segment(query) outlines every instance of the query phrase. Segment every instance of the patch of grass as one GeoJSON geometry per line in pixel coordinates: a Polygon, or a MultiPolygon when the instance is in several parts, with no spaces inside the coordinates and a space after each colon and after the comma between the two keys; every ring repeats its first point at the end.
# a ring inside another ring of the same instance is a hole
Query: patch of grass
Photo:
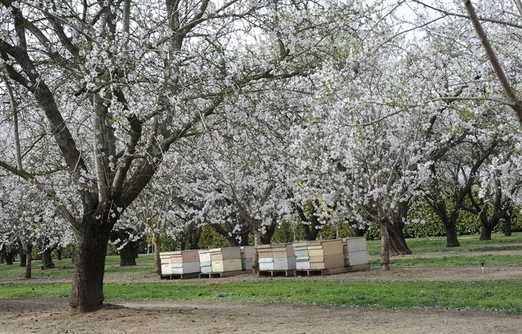
{"type": "Polygon", "coordinates": [[[0,298],[25,298],[48,297],[69,297],[71,292],[72,284],[70,283],[0,283],[0,298]]]}
{"type": "MultiPolygon", "coordinates": [[[[507,237],[500,233],[496,233],[492,235],[492,240],[479,240],[479,235],[471,235],[459,236],[458,239],[461,246],[459,247],[446,247],[446,237],[412,238],[406,239],[407,245],[412,251],[414,255],[419,254],[437,253],[462,252],[494,251],[507,250],[522,250],[522,232],[516,232],[511,236],[507,237]]],[[[368,248],[369,254],[375,256],[380,254],[380,240],[368,240],[368,248]]]]}
{"type": "MultiPolygon", "coordinates": [[[[375,307],[401,309],[432,307],[451,309],[460,309],[483,310],[511,314],[522,314],[522,282],[512,281],[431,282],[423,281],[375,281],[369,282],[353,281],[349,282],[332,280],[272,280],[253,282],[236,282],[214,285],[200,282],[196,283],[183,281],[151,284],[139,283],[126,284],[108,283],[105,287],[106,300],[172,300],[253,302],[310,304],[321,306],[326,305],[348,307],[375,307]]],[[[9,284],[0,284],[0,298],[33,297],[65,297],[69,295],[71,286],[64,283],[42,284],[9,284]]]]}
{"type": "MultiPolygon", "coordinates": [[[[117,274],[121,273],[132,274],[150,274],[154,273],[154,254],[147,254],[145,255],[140,255],[136,260],[137,265],[121,267],[119,264],[120,260],[119,256],[107,256],[105,266],[105,274],[117,274]]],[[[40,260],[33,260],[31,275],[36,278],[43,277],[54,277],[58,276],[63,277],[68,276],[72,276],[74,269],[74,264],[70,258],[59,260],[53,259],[56,268],[52,269],[42,270],[41,267],[42,264],[40,260]]],[[[0,277],[12,278],[25,276],[25,267],[21,267],[17,261],[12,265],[0,264],[0,277]]]]}
{"type": "MultiPolygon", "coordinates": [[[[465,256],[461,255],[455,256],[429,257],[417,257],[399,258],[391,257],[390,262],[390,267],[399,267],[430,266],[430,267],[437,266],[479,266],[481,261],[484,261],[486,267],[489,266],[509,266],[522,265],[522,256],[518,255],[497,255],[493,254],[483,255],[476,255],[470,254],[465,256]]],[[[380,259],[374,259],[370,260],[370,267],[380,267],[380,259]]]]}

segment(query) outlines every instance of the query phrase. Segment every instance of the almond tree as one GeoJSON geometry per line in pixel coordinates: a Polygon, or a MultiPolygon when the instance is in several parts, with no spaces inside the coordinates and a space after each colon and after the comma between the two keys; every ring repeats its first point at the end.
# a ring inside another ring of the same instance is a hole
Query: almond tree
{"type": "Polygon", "coordinates": [[[233,1],[215,3],[208,1],[152,1],[142,4],[128,0],[120,1],[24,1],[2,0],[0,10],[0,50],[2,74],[21,87],[23,99],[33,101],[38,107],[29,112],[41,114],[46,119],[45,132],[55,138],[49,150],[56,159],[49,162],[68,172],[59,179],[64,187],[49,186],[32,170],[37,165],[25,165],[23,170],[2,156],[2,167],[34,183],[51,198],[61,203],[55,207],[73,228],[77,238],[74,273],[70,302],[72,308],[81,312],[95,310],[103,306],[103,278],[106,248],[112,228],[126,208],[130,206],[151,179],[164,157],[182,138],[197,135],[204,128],[205,120],[220,115],[226,116],[226,110],[219,106],[227,99],[256,93],[247,89],[251,84],[305,74],[321,56],[317,52],[325,34],[341,30],[337,18],[349,12],[349,7],[310,1],[233,1]]]}

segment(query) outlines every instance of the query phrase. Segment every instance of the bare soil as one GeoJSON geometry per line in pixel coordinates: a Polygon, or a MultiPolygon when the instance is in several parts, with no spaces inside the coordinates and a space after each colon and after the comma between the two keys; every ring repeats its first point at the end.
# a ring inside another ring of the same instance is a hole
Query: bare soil
{"type": "MultiPolygon", "coordinates": [[[[391,334],[426,333],[520,333],[522,329],[522,316],[463,310],[419,309],[405,311],[370,308],[319,307],[311,305],[269,304],[257,303],[161,301],[110,301],[104,309],[88,314],[71,313],[66,299],[54,298],[37,298],[33,299],[0,299],[0,332],[13,334],[22,333],[212,333],[298,333],[387,333],[391,334]]],[[[361,280],[424,280],[431,281],[504,280],[520,281],[522,277],[522,266],[486,267],[483,274],[479,264],[472,267],[437,267],[393,268],[389,272],[376,269],[325,276],[301,277],[259,277],[249,274],[223,278],[193,279],[210,284],[222,284],[230,281],[311,279],[352,281],[361,280]]],[[[160,280],[152,275],[106,275],[106,281],[143,282],[156,282],[160,280]]],[[[40,280],[58,281],[66,278],[50,278],[40,280]]]]}

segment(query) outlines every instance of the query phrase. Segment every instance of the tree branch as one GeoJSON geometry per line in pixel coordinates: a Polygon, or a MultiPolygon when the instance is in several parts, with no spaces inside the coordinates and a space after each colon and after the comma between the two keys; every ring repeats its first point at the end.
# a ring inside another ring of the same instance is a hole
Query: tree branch
{"type": "Polygon", "coordinates": [[[518,118],[520,124],[522,127],[522,101],[519,100],[508,81],[500,63],[490,43],[471,2],[471,0],[462,0],[468,13],[470,19],[477,34],[480,39],[492,66],[501,84],[505,93],[512,104],[510,106],[515,112],[518,118]]]}

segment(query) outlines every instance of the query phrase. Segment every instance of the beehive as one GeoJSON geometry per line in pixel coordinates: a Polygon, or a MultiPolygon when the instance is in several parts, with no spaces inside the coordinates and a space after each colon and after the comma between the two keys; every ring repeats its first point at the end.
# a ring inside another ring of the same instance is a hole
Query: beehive
{"type": "Polygon", "coordinates": [[[296,269],[295,253],[292,244],[288,243],[286,244],[279,244],[263,245],[257,246],[257,250],[259,255],[259,271],[281,271],[292,270],[296,269]]]}
{"type": "Polygon", "coordinates": [[[241,254],[239,247],[228,247],[226,248],[215,248],[204,250],[199,250],[201,273],[218,273],[230,271],[242,271],[241,254]]]}
{"type": "Polygon", "coordinates": [[[296,261],[296,269],[299,270],[309,270],[310,268],[310,259],[309,255],[308,246],[306,242],[298,242],[300,243],[295,243],[293,244],[296,261]]]}
{"type": "Polygon", "coordinates": [[[172,275],[172,263],[171,258],[173,253],[176,253],[174,252],[160,252],[161,272],[162,275],[172,275]]]}
{"type": "Polygon", "coordinates": [[[240,248],[241,256],[242,270],[251,270],[252,268],[252,262],[255,250],[255,246],[241,246],[240,248]]]}
{"type": "Polygon", "coordinates": [[[345,266],[351,266],[364,265],[369,264],[369,256],[367,248],[367,243],[365,237],[358,237],[354,238],[344,238],[343,242],[344,262],[345,266]]]}
{"type": "Polygon", "coordinates": [[[200,264],[200,269],[201,273],[211,273],[212,271],[211,252],[216,252],[220,249],[203,249],[199,250],[200,264]]]}
{"type": "Polygon", "coordinates": [[[331,268],[344,267],[343,243],[341,239],[335,239],[333,240],[323,240],[309,241],[301,243],[294,243],[294,249],[296,256],[296,270],[319,270],[331,268]]]}
{"type": "Polygon", "coordinates": [[[171,252],[171,260],[172,274],[181,274],[196,273],[200,272],[200,268],[199,251],[197,250],[187,250],[183,251],[171,252]]]}

